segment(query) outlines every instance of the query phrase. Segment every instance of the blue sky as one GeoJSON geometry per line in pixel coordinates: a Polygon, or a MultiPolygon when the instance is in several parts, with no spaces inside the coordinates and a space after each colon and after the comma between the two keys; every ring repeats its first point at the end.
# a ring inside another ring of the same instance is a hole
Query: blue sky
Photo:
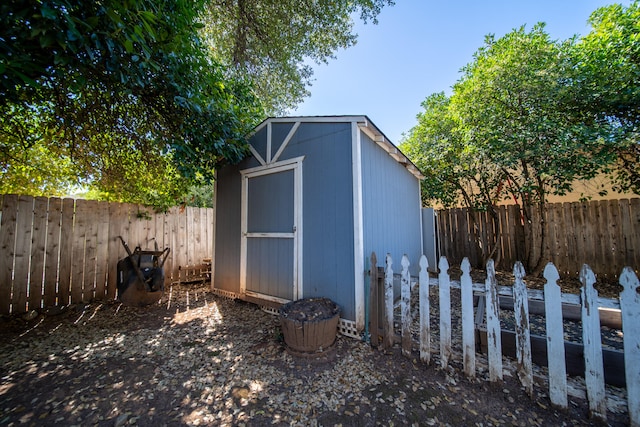
{"type": "MultiPolygon", "coordinates": [[[[442,91],[451,94],[451,87],[460,77],[459,70],[472,60],[473,53],[484,43],[484,36],[491,33],[499,37],[522,25],[529,29],[537,22],[545,22],[547,31],[553,39],[564,40],[576,34],[584,35],[589,32],[588,17],[595,9],[616,2],[591,0],[486,0],[482,1],[462,0],[396,0],[396,5],[384,9],[378,18],[379,25],[356,23],[355,31],[358,35],[358,43],[349,49],[339,51],[336,59],[314,67],[314,82],[310,90],[312,94],[296,110],[290,111],[289,115],[367,115],[393,143],[400,143],[402,133],[409,131],[417,122],[415,117],[421,110],[420,103],[430,94],[442,91]]],[[[629,0],[619,2],[628,6],[629,0]]]]}

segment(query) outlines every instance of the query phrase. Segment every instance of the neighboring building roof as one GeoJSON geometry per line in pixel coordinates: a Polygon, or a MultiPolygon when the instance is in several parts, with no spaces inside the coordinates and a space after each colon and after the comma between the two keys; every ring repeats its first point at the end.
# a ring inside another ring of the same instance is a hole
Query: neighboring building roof
{"type": "Polygon", "coordinates": [[[340,116],[303,116],[281,117],[271,117],[266,119],[255,128],[253,132],[254,134],[263,128],[268,123],[303,123],[325,123],[356,122],[359,128],[392,157],[418,179],[420,180],[424,179],[424,175],[379,129],[366,115],[342,115],[340,116]]]}

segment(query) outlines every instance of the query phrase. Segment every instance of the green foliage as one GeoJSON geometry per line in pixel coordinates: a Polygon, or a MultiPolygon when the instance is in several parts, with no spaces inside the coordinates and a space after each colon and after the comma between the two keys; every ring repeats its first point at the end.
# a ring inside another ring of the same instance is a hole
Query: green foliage
{"type": "Polygon", "coordinates": [[[247,152],[245,136],[268,112],[274,114],[295,106],[307,93],[312,71],[305,61],[325,62],[338,49],[354,45],[357,36],[352,33],[352,15],[359,12],[361,19],[374,21],[381,8],[392,0],[360,0],[345,2],[186,0],[142,0],[83,2],[76,0],[11,0],[0,3],[0,99],[0,177],[5,191],[34,193],[64,193],[70,188],[85,188],[89,197],[167,205],[185,202],[205,203],[206,196],[188,193],[211,183],[216,166],[239,161],[247,152]]]}
{"type": "Polygon", "coordinates": [[[605,125],[614,124],[614,129],[605,137],[617,144],[617,162],[610,170],[617,190],[630,191],[640,194],[640,107],[640,3],[636,0],[627,7],[617,4],[598,9],[590,17],[592,31],[577,44],[575,49],[576,79],[581,81],[583,108],[591,113],[596,121],[605,125]]]}
{"type": "MultiPolygon", "coordinates": [[[[36,148],[40,151],[53,153],[64,164],[73,164],[80,183],[90,183],[105,197],[131,201],[180,198],[185,188],[212,180],[217,164],[240,161],[246,151],[245,135],[262,118],[259,105],[249,85],[240,79],[227,77],[224,67],[212,60],[198,35],[203,2],[143,0],[92,2],[51,0],[38,2],[11,1],[0,4],[0,22],[6,35],[0,40],[0,94],[2,98],[0,124],[3,137],[2,146],[36,148]],[[29,134],[15,132],[15,122],[38,123],[37,129],[29,134]]],[[[16,156],[5,156],[8,167],[0,170],[4,181],[9,170],[19,170],[16,156]]]]}
{"type": "MultiPolygon", "coordinates": [[[[628,188],[638,181],[638,87],[638,39],[638,3],[634,2],[629,9],[616,6],[599,10],[592,15],[594,30],[582,40],[572,39],[562,42],[551,40],[540,23],[527,32],[523,27],[497,39],[489,35],[470,63],[464,68],[450,98],[440,94],[430,95],[423,104],[424,111],[418,115],[418,123],[404,140],[402,148],[427,176],[423,185],[424,199],[448,206],[462,203],[476,212],[486,211],[493,215],[493,206],[502,199],[515,200],[523,209],[529,236],[534,235],[533,228],[541,226],[532,222],[532,208],[543,206],[550,194],[562,195],[571,190],[574,181],[593,178],[600,172],[626,165],[627,175],[618,173],[619,183],[626,182],[628,188]]],[[[529,269],[536,268],[540,260],[529,259],[529,269]]],[[[536,243],[543,249],[545,235],[536,243]]],[[[485,247],[485,258],[495,249],[485,247]]]]}
{"type": "Polygon", "coordinates": [[[393,4],[393,0],[315,1],[281,0],[211,0],[208,5],[208,14],[204,17],[205,33],[214,56],[230,66],[234,74],[251,78],[256,86],[256,91],[268,114],[274,115],[293,108],[309,94],[307,88],[311,85],[312,69],[308,61],[325,64],[339,48],[347,48],[355,44],[357,35],[352,33],[353,25],[352,16],[359,13],[361,20],[376,22],[376,18],[383,6],[393,4]]]}

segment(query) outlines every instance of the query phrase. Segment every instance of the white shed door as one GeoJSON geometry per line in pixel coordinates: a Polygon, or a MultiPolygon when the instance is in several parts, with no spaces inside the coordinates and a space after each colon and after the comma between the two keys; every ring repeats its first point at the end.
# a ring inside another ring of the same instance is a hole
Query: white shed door
{"type": "Polygon", "coordinates": [[[241,293],[273,301],[284,302],[297,299],[299,292],[298,267],[299,235],[299,203],[297,193],[299,175],[297,170],[301,165],[294,163],[274,168],[246,171],[243,176],[241,287],[241,293]]]}

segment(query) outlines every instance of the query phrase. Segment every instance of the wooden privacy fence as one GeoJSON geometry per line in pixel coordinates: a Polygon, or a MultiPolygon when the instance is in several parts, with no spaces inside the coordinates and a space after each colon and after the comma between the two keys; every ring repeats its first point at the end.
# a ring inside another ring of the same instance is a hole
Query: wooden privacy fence
{"type": "MultiPolygon", "coordinates": [[[[514,268],[514,285],[509,287],[497,285],[493,260],[486,263],[487,278],[484,284],[472,283],[469,260],[465,258],[461,264],[462,275],[459,282],[451,281],[448,273],[449,265],[445,257],[440,258],[438,279],[428,277],[426,256],[422,256],[419,262],[420,271],[417,282],[413,284],[409,272],[410,261],[405,255],[401,261],[400,300],[400,340],[403,354],[410,357],[413,351],[411,285],[418,284],[419,340],[418,344],[420,359],[429,365],[432,353],[439,352],[440,366],[447,367],[452,357],[461,356],[465,375],[474,378],[477,370],[476,355],[477,323],[475,317],[474,292],[486,299],[484,320],[486,325],[487,361],[489,380],[494,383],[503,380],[503,351],[499,304],[499,296],[513,297],[513,313],[515,317],[515,351],[518,378],[529,395],[533,395],[534,377],[530,329],[529,301],[544,301],[545,318],[548,392],[553,405],[566,409],[568,392],[563,317],[563,302],[580,306],[585,383],[590,414],[606,421],[607,413],[600,322],[601,313],[598,307],[619,310],[622,321],[624,352],[624,374],[627,391],[627,403],[631,425],[640,427],[640,333],[636,324],[640,314],[639,280],[633,271],[626,266],[619,277],[623,289],[618,300],[599,299],[593,285],[596,279],[589,266],[583,265],[579,278],[583,284],[580,295],[562,294],[557,282],[560,274],[551,262],[546,266],[544,291],[527,290],[523,280],[525,273],[521,263],[517,262],[514,268]],[[460,288],[460,306],[461,331],[460,348],[455,348],[452,343],[452,306],[451,287],[460,288]],[[436,286],[438,291],[439,331],[439,349],[432,347],[429,290],[430,286],[436,286]]],[[[371,345],[391,347],[396,337],[394,326],[394,283],[393,260],[387,254],[384,270],[378,272],[376,256],[372,253],[371,262],[370,299],[370,317],[371,345]]]]}
{"type": "MultiPolygon", "coordinates": [[[[549,259],[543,259],[544,263],[553,262],[563,277],[578,277],[583,262],[590,265],[599,278],[616,278],[624,266],[632,266],[636,271],[640,263],[640,198],[614,200],[548,204],[546,208],[545,249],[549,259]]],[[[457,265],[467,256],[473,268],[483,268],[482,248],[492,248],[495,235],[499,236],[500,253],[492,258],[500,258],[496,268],[500,270],[511,270],[516,262],[526,259],[526,239],[534,239],[533,260],[539,255],[538,246],[539,230],[532,236],[526,236],[520,209],[518,205],[496,206],[499,219],[496,231],[489,215],[485,212],[478,212],[474,223],[471,211],[465,207],[438,211],[438,237],[442,254],[457,265]]],[[[533,221],[539,220],[540,215],[534,208],[533,221]]]]}
{"type": "Polygon", "coordinates": [[[20,313],[39,308],[104,299],[113,299],[116,295],[116,267],[118,260],[127,255],[118,236],[122,236],[130,248],[154,249],[156,242],[160,249],[170,247],[170,253],[164,267],[166,281],[177,276],[179,266],[202,263],[204,258],[212,258],[213,234],[213,208],[171,208],[167,213],[156,213],[152,208],[141,205],[104,202],[65,198],[52,198],[10,195],[0,196],[2,209],[0,223],[0,314],[20,313]]]}

